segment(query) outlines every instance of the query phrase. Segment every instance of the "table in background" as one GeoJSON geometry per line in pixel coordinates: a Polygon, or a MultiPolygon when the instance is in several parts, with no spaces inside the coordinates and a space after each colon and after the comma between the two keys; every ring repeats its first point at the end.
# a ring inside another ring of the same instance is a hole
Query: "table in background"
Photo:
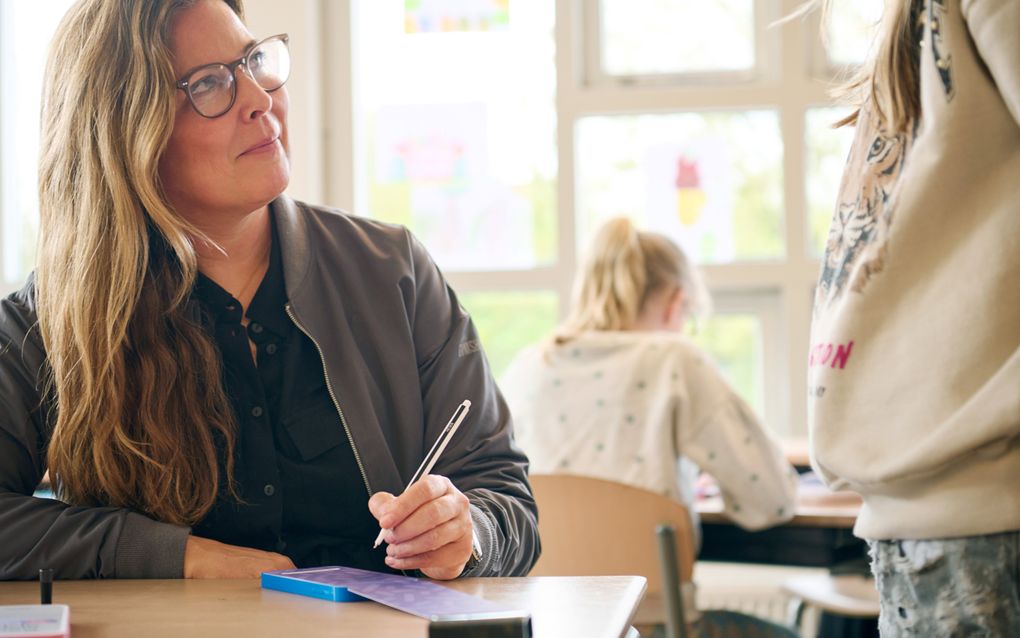
{"type": "MultiPolygon", "coordinates": [[[[847,573],[870,574],[866,542],[851,533],[861,506],[860,497],[852,493],[826,493],[818,489],[800,489],[794,517],[782,525],[756,532],[749,532],[738,527],[723,512],[722,498],[716,497],[701,499],[694,505],[702,521],[702,546],[698,556],[699,560],[828,568],[832,574],[847,573]]],[[[819,636],[839,638],[855,638],[877,636],[877,622],[872,619],[850,619],[823,613],[820,619],[819,636]]]]}
{"type": "MultiPolygon", "coordinates": [[[[257,580],[105,580],[101,581],[55,581],[53,602],[69,604],[73,638],[137,636],[190,636],[195,637],[250,636],[310,636],[394,638],[427,638],[428,621],[372,602],[338,603],[262,589],[257,580]]],[[[582,577],[474,578],[441,583],[457,590],[528,611],[532,617],[534,638],[570,637],[617,638],[625,634],[646,586],[644,578],[631,576],[582,577]]],[[[33,604],[39,601],[39,585],[34,582],[1,582],[0,605],[33,604]]]]}
{"type": "Polygon", "coordinates": [[[779,526],[755,532],[746,531],[734,524],[723,512],[722,499],[717,497],[697,500],[695,508],[702,521],[702,546],[698,558],[702,560],[712,560],[830,568],[866,557],[866,542],[853,535],[852,529],[860,507],[859,501],[840,496],[828,504],[814,497],[798,501],[793,519],[779,526]]]}
{"type": "MultiPolygon", "coordinates": [[[[718,497],[702,498],[696,501],[695,508],[701,519],[703,538],[699,559],[732,562],[744,562],[838,569],[844,565],[854,572],[866,566],[867,548],[866,542],[854,536],[852,530],[861,506],[860,497],[852,492],[830,492],[817,480],[799,484],[794,519],[779,526],[756,532],[748,532],[738,527],[724,514],[722,499],[718,497]]],[[[787,439],[781,444],[787,460],[802,473],[810,472],[808,440],[804,439],[787,439]]]]}

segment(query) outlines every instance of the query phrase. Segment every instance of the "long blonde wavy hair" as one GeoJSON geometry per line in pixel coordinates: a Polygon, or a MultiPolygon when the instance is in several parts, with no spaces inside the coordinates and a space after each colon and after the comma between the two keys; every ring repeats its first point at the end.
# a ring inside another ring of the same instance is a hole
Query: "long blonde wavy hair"
{"type": "MultiPolygon", "coordinates": [[[[857,122],[862,107],[869,106],[888,134],[907,132],[912,124],[921,116],[920,85],[920,49],[918,41],[920,11],[924,0],[886,0],[882,17],[878,25],[873,49],[866,62],[853,72],[848,79],[833,91],[835,97],[854,108],[853,112],[834,126],[852,125],[857,122]]],[[[811,0],[801,6],[790,18],[801,16],[812,11],[820,9],[823,26],[827,23],[834,0],[811,0]]]]}
{"type": "Polygon", "coordinates": [[[638,230],[627,217],[608,220],[596,233],[575,278],[571,307],[568,315],[554,333],[554,344],[564,344],[583,331],[609,331],[631,329],[648,300],[658,293],[678,288],[683,291],[683,310],[686,315],[699,315],[707,311],[710,301],[699,272],[689,261],[683,251],[669,238],[660,234],[638,230]]]}
{"type": "MultiPolygon", "coordinates": [[[[191,526],[213,507],[221,481],[233,495],[234,424],[231,408],[221,385],[218,349],[187,310],[187,300],[198,269],[192,238],[202,236],[173,211],[161,187],[157,168],[174,126],[176,89],[169,42],[173,16],[195,0],[81,0],[70,9],[55,34],[47,63],[43,99],[39,181],[41,227],[36,279],[38,320],[48,359],[53,431],[46,459],[60,497],[73,504],[128,507],[164,522],[191,526]],[[221,478],[217,459],[224,458],[226,476],[221,478]]],[[[240,0],[224,0],[240,16],[240,0]]]]}

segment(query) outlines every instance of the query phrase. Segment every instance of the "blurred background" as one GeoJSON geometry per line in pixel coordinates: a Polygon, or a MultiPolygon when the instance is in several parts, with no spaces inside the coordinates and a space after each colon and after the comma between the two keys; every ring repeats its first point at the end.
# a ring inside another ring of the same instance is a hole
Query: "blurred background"
{"type": "MultiPolygon", "coordinates": [[[[848,110],[832,106],[827,91],[867,56],[882,0],[838,0],[825,26],[816,15],[770,27],[800,4],[795,0],[288,0],[246,0],[247,24],[256,38],[289,32],[295,67],[289,86],[291,100],[292,197],[410,226],[438,261],[476,322],[497,377],[518,349],[547,335],[566,310],[578,254],[602,219],[622,214],[676,239],[703,268],[715,301],[715,314],[689,327],[689,333],[713,355],[726,375],[775,432],[786,439],[806,436],[806,358],[812,294],[851,130],[830,128],[848,110]]],[[[0,0],[0,293],[18,289],[33,267],[37,229],[36,162],[42,70],[50,37],[71,0],[0,0]]]]}

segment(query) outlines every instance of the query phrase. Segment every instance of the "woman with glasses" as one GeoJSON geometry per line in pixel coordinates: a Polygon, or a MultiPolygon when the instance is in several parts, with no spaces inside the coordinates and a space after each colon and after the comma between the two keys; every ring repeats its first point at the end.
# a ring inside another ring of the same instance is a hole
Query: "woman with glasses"
{"type": "Polygon", "coordinates": [[[289,57],[286,34],[255,40],[244,27],[239,0],[81,0],[68,13],[55,36],[46,73],[40,165],[40,245],[37,269],[25,288],[0,303],[0,579],[25,579],[48,567],[64,578],[251,578],[266,570],[340,564],[382,571],[402,570],[442,579],[468,575],[517,575],[527,573],[538,553],[534,504],[526,478],[526,458],[510,441],[510,416],[492,380],[476,331],[426,251],[405,229],[293,201],[283,194],[290,177],[287,130],[289,57]],[[406,486],[454,410],[465,399],[473,408],[427,478],[406,486]],[[47,469],[60,501],[32,497],[47,469]],[[385,544],[372,548],[381,527],[385,544]]]}

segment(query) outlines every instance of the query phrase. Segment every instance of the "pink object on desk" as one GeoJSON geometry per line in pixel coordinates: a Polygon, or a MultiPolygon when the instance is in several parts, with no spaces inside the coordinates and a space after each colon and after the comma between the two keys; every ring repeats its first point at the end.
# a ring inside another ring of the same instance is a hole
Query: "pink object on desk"
{"type": "Polygon", "coordinates": [[[0,606],[0,638],[70,638],[69,608],[67,605],[47,605],[22,605],[0,606]]]}

